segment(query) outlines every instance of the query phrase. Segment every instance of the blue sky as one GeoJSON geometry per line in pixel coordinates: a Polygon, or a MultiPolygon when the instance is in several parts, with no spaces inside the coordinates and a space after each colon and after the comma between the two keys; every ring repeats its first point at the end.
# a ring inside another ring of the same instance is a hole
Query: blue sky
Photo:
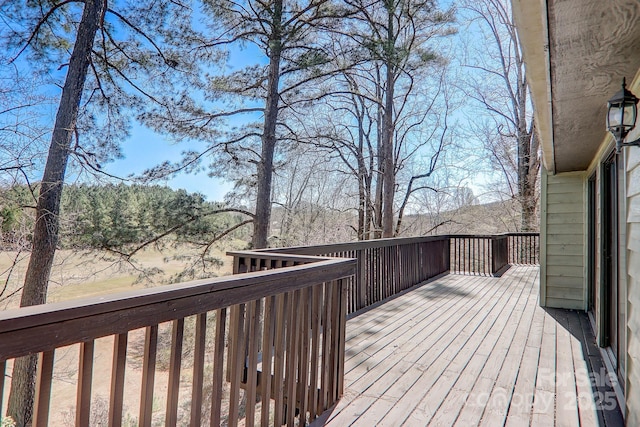
{"type": "MultiPolygon", "coordinates": [[[[133,174],[139,174],[145,170],[166,161],[178,161],[182,156],[182,152],[189,148],[203,145],[196,142],[188,143],[177,143],[171,139],[171,136],[159,134],[132,121],[131,136],[121,143],[121,149],[124,157],[102,165],[107,173],[125,178],[133,174]]],[[[220,201],[232,187],[232,183],[218,178],[209,177],[205,168],[196,174],[182,174],[162,182],[161,183],[177,189],[184,189],[190,192],[197,192],[202,194],[210,201],[220,201]]],[[[237,49],[229,53],[228,71],[256,63],[266,62],[263,55],[254,45],[248,44],[242,50],[237,49]]],[[[53,122],[55,111],[51,111],[51,121],[53,122]]],[[[478,184],[478,176],[471,185],[478,184]]],[[[447,5],[447,1],[442,2],[447,5]]],[[[57,88],[53,91],[58,92],[57,88]]]]}
{"type": "MultiPolygon", "coordinates": [[[[182,152],[191,147],[203,147],[203,143],[175,143],[169,135],[159,134],[133,121],[130,137],[120,145],[125,158],[114,160],[104,167],[107,172],[114,175],[124,177],[133,174],[138,174],[147,169],[166,161],[176,161],[181,158],[182,152]]],[[[210,201],[221,201],[226,193],[233,188],[233,183],[214,177],[209,177],[206,170],[195,173],[183,173],[163,182],[174,189],[182,189],[203,194],[210,201]]],[[[264,54],[254,45],[248,44],[241,49],[237,48],[229,52],[227,66],[230,71],[258,63],[267,63],[264,54]]]]}
{"type": "MultiPolygon", "coordinates": [[[[115,160],[105,165],[104,169],[109,173],[121,177],[126,177],[132,174],[139,174],[145,170],[161,163],[166,160],[175,161],[181,157],[181,153],[186,149],[188,145],[173,142],[168,138],[149,129],[136,124],[132,127],[131,136],[120,145],[125,158],[115,160]]],[[[161,182],[175,189],[182,189],[203,194],[210,201],[221,201],[226,193],[232,188],[232,184],[218,178],[208,177],[206,170],[193,174],[181,174],[168,180],[161,182]]]]}

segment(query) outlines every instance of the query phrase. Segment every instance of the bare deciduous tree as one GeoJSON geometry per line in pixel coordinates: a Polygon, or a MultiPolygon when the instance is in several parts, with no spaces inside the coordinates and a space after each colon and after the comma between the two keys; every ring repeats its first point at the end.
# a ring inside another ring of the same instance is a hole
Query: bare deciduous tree
{"type": "Polygon", "coordinates": [[[496,164],[504,173],[508,181],[511,171],[515,168],[517,190],[515,194],[522,207],[521,226],[522,231],[537,230],[538,180],[540,165],[539,142],[534,124],[531,104],[522,54],[508,0],[469,0],[462,3],[472,22],[472,28],[482,35],[482,45],[476,45],[467,65],[473,72],[470,78],[470,87],[467,94],[481,105],[491,118],[493,137],[486,138],[491,155],[496,164]],[[510,149],[506,142],[510,142],[515,150],[510,149]]]}

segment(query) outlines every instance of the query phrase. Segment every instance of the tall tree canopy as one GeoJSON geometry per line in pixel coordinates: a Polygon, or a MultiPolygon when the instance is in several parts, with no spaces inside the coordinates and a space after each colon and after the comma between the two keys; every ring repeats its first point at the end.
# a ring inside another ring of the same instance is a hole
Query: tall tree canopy
{"type": "MultiPolygon", "coordinates": [[[[12,61],[22,61],[21,67],[26,70],[28,63],[36,74],[49,75],[52,83],[61,89],[37,202],[31,255],[25,278],[21,301],[22,306],[44,304],[54,256],[58,241],[60,202],[68,164],[71,157],[91,170],[99,170],[101,162],[119,154],[118,141],[127,134],[130,114],[134,115],[148,103],[157,101],[152,89],[180,68],[182,59],[171,49],[172,45],[186,46],[180,38],[189,36],[190,11],[187,5],[168,0],[152,1],[110,1],[106,0],[62,1],[35,0],[4,2],[0,6],[0,16],[6,25],[1,29],[3,48],[12,54],[12,61]]],[[[35,356],[16,361],[9,401],[9,413],[20,426],[30,422],[35,356]]],[[[191,63],[182,61],[184,70],[191,63]]]]}
{"type": "MultiPolygon", "coordinates": [[[[235,59],[234,52],[255,53],[255,61],[244,66],[233,63],[231,71],[205,72],[194,77],[190,89],[182,93],[177,104],[179,109],[164,114],[161,110],[147,116],[149,124],[183,138],[194,138],[208,141],[208,146],[200,152],[192,151],[179,163],[167,163],[148,172],[150,176],[159,176],[192,167],[206,155],[212,155],[211,174],[235,180],[238,192],[248,197],[255,208],[253,218],[254,232],[252,242],[254,248],[266,247],[268,241],[272,202],[272,180],[278,157],[278,150],[284,150],[284,145],[295,139],[284,117],[287,111],[307,100],[318,96],[317,91],[312,89],[312,83],[334,72],[335,64],[331,57],[336,55],[327,48],[326,31],[344,11],[329,0],[292,1],[276,0],[270,2],[254,1],[206,0],[204,4],[203,14],[208,18],[205,25],[208,37],[201,46],[210,48],[219,56],[235,59]]],[[[199,63],[204,71],[216,66],[207,57],[199,63]]]]}
{"type": "Polygon", "coordinates": [[[466,93],[482,107],[488,120],[475,124],[478,137],[485,139],[494,164],[502,171],[511,193],[521,203],[521,231],[537,231],[538,181],[540,166],[540,147],[533,119],[533,107],[529,95],[525,66],[511,11],[511,6],[509,0],[470,0],[463,2],[463,8],[475,25],[475,32],[483,37],[475,39],[471,46],[472,51],[466,64],[472,71],[466,93]]]}
{"type": "Polygon", "coordinates": [[[442,11],[434,1],[378,1],[372,2],[348,1],[349,15],[333,38],[338,50],[348,53],[343,61],[346,65],[337,76],[331,78],[331,90],[321,104],[317,103],[297,116],[299,126],[305,130],[309,141],[329,149],[343,164],[347,171],[358,181],[358,237],[362,239],[373,237],[390,237],[401,233],[403,215],[414,193],[429,187],[423,183],[435,171],[449,138],[446,120],[452,109],[452,92],[446,88],[448,53],[443,40],[453,32],[454,9],[442,11]]]}

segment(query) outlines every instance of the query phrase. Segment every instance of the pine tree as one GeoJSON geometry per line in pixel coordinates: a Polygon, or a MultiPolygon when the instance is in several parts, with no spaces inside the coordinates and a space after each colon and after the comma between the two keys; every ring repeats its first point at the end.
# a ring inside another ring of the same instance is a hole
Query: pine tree
{"type": "MultiPolygon", "coordinates": [[[[91,170],[99,170],[101,162],[119,154],[117,142],[126,134],[129,109],[142,107],[142,100],[153,102],[153,95],[144,89],[143,83],[151,70],[156,77],[151,86],[174,72],[180,65],[173,55],[165,52],[162,46],[174,42],[174,34],[184,35],[188,33],[185,28],[175,28],[176,23],[189,23],[188,9],[169,1],[112,2],[108,0],[85,0],[81,2],[36,0],[28,1],[3,2],[0,11],[4,21],[14,24],[5,29],[4,48],[15,51],[14,59],[24,60],[26,54],[38,71],[44,74],[53,70],[65,70],[62,87],[36,208],[32,248],[21,299],[21,307],[45,303],[53,259],[59,240],[59,217],[62,191],[68,164],[72,158],[91,170]]],[[[34,391],[35,355],[15,360],[8,412],[20,426],[29,424],[34,391]]]]}

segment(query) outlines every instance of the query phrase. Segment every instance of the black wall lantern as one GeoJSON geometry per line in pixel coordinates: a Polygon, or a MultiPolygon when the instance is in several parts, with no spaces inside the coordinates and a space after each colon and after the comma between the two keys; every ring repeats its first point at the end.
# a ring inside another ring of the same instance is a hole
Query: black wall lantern
{"type": "Polygon", "coordinates": [[[637,116],[637,106],[639,99],[630,91],[626,89],[626,82],[623,77],[622,88],[608,101],[607,124],[607,128],[614,136],[616,140],[616,146],[617,152],[621,151],[622,147],[627,146],[640,146],[640,139],[629,142],[624,142],[625,138],[631,130],[635,127],[637,116]]]}

